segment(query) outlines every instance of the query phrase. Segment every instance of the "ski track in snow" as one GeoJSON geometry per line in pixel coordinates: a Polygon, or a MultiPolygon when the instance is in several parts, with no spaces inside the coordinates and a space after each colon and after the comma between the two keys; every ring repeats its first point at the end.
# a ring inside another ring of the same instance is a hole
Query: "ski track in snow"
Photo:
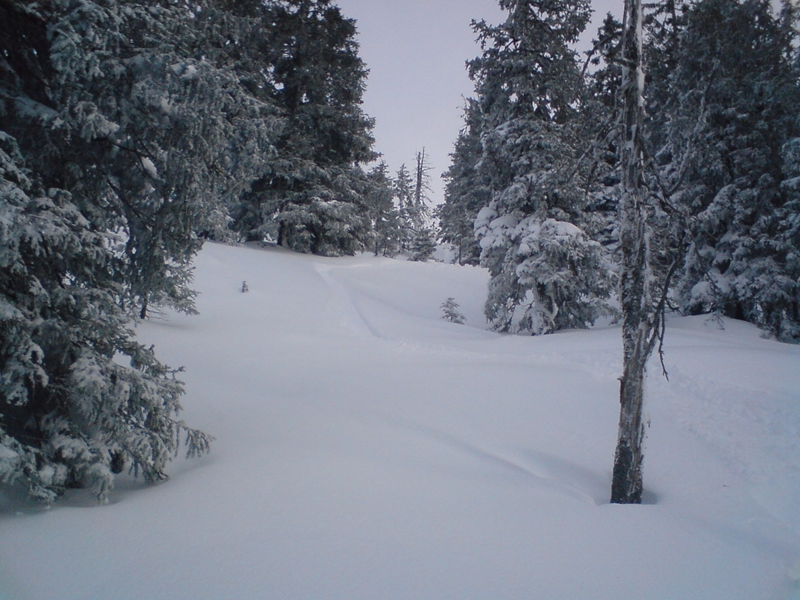
{"type": "MultiPolygon", "coordinates": [[[[533,453],[525,459],[514,457],[501,450],[493,450],[477,445],[459,437],[438,429],[418,423],[415,423],[398,418],[390,418],[389,421],[398,427],[406,429],[451,447],[482,462],[487,462],[511,471],[526,478],[532,478],[537,482],[567,495],[580,501],[588,501],[597,505],[603,504],[608,501],[604,498],[594,497],[580,486],[563,481],[565,473],[569,471],[564,464],[543,453],[533,453]],[[558,465],[557,475],[548,468],[548,463],[558,465]]],[[[572,466],[573,471],[580,471],[579,467],[572,466]]],[[[587,480],[593,479],[590,475],[587,480]]]]}
{"type": "Polygon", "coordinates": [[[298,255],[279,249],[237,248],[209,243],[196,260],[200,317],[170,316],[140,325],[138,334],[169,364],[186,364],[185,421],[218,437],[209,458],[172,463],[170,482],[148,487],[122,476],[109,506],[95,507],[84,491],[71,491],[49,512],[30,507],[12,492],[0,492],[0,600],[215,598],[324,599],[649,600],[800,600],[800,348],[764,340],[750,325],[723,320],[724,330],[704,317],[669,320],[665,358],[670,380],[661,377],[657,356],[649,365],[647,410],[650,417],[645,462],[646,506],[625,508],[607,503],[616,431],[621,346],[617,327],[572,331],[537,338],[492,334],[482,318],[487,273],[472,267],[396,261],[366,255],[337,259],[298,255]],[[464,327],[442,320],[440,305],[453,296],[468,320],[464,327]]]}

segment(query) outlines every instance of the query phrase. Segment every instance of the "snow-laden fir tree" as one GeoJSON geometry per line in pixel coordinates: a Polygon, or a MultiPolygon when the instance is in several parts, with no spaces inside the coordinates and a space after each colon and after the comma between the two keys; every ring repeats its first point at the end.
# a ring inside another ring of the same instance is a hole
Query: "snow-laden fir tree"
{"type": "Polygon", "coordinates": [[[460,306],[453,297],[449,297],[441,306],[441,307],[443,313],[442,318],[453,323],[460,324],[464,324],[466,320],[463,314],[459,310],[460,306]]]}
{"type": "Polygon", "coordinates": [[[591,49],[585,52],[587,56],[583,66],[588,88],[588,101],[584,104],[582,112],[596,123],[594,139],[587,139],[586,154],[593,161],[587,183],[588,201],[584,210],[584,215],[591,215],[592,237],[603,245],[616,268],[620,261],[618,218],[618,206],[620,195],[621,174],[619,162],[620,138],[618,125],[618,96],[621,79],[621,62],[622,24],[612,14],[608,14],[599,28],[591,49]]]}
{"type": "Polygon", "coordinates": [[[409,260],[424,262],[432,258],[436,249],[436,243],[434,233],[432,229],[428,227],[422,227],[415,232],[411,243],[409,255],[409,260]]]}
{"type": "Polygon", "coordinates": [[[219,200],[235,195],[264,169],[275,124],[273,107],[259,99],[229,67],[235,52],[214,47],[215,28],[209,7],[150,2],[68,1],[55,3],[0,3],[0,128],[3,132],[0,268],[0,327],[3,331],[0,366],[0,471],[5,481],[24,481],[33,496],[50,501],[67,486],[89,485],[100,500],[107,498],[115,473],[127,466],[151,480],[164,477],[165,463],[178,451],[179,435],[185,434],[189,454],[207,451],[210,438],[176,420],[182,388],[173,371],[157,361],[152,351],[137,344],[127,326],[130,306],[142,315],[156,302],[189,312],[193,309],[189,263],[199,246],[198,232],[218,227],[219,200]]]}
{"type": "Polygon", "coordinates": [[[414,175],[414,186],[412,208],[412,220],[415,230],[430,227],[431,223],[431,217],[430,210],[428,206],[430,202],[429,194],[431,190],[430,185],[430,172],[432,168],[428,160],[424,146],[422,151],[417,153],[416,158],[416,165],[414,175]]]}
{"type": "Polygon", "coordinates": [[[410,247],[413,236],[414,229],[413,216],[413,181],[410,173],[403,162],[397,171],[393,180],[394,195],[398,210],[400,234],[400,252],[407,253],[410,247]]]}
{"type": "Polygon", "coordinates": [[[778,338],[787,341],[800,342],[800,137],[795,137],[785,143],[782,151],[784,179],[781,183],[781,189],[786,201],[778,211],[776,217],[779,224],[773,247],[775,251],[774,256],[781,269],[771,280],[762,279],[760,283],[765,284],[762,293],[769,294],[769,312],[765,314],[764,326],[768,327],[778,338]]]}
{"type": "Polygon", "coordinates": [[[439,226],[439,238],[445,243],[449,243],[455,248],[458,264],[479,265],[481,249],[475,237],[474,225],[478,212],[490,202],[491,191],[483,181],[478,164],[482,153],[480,134],[480,116],[476,100],[470,98],[464,110],[465,124],[455,143],[451,158],[451,164],[443,176],[445,180],[444,202],[437,207],[436,215],[439,226]]]}
{"type": "Polygon", "coordinates": [[[344,17],[338,7],[329,0],[281,0],[264,3],[269,17],[264,20],[266,42],[264,46],[268,67],[271,96],[285,118],[285,124],[275,144],[275,153],[266,172],[253,186],[239,215],[237,225],[250,238],[274,237],[283,246],[304,252],[328,255],[351,254],[365,248],[371,237],[371,222],[363,194],[364,173],[360,166],[375,159],[371,131],[374,122],[361,111],[361,98],[365,88],[367,70],[358,55],[355,22],[344,17]]]}
{"type": "Polygon", "coordinates": [[[254,99],[238,83],[236,74],[196,55],[207,32],[189,27],[205,25],[186,8],[148,1],[119,4],[110,0],[101,2],[31,3],[15,12],[40,15],[26,19],[43,30],[34,37],[13,28],[4,39],[11,65],[20,64],[13,58],[27,49],[35,50],[41,73],[17,72],[20,90],[14,90],[3,123],[20,142],[30,165],[45,178],[44,185],[67,188],[76,203],[96,227],[119,232],[119,252],[124,255],[122,279],[130,306],[144,317],[152,304],[168,305],[187,312],[194,311],[190,261],[201,245],[196,232],[214,228],[220,202],[241,192],[264,168],[274,120],[272,108],[254,99]],[[42,84],[31,83],[43,75],[42,84]]]}
{"type": "Polygon", "coordinates": [[[369,171],[367,179],[366,201],[371,213],[373,234],[373,241],[372,246],[375,256],[381,255],[390,257],[396,255],[400,248],[400,222],[399,213],[394,204],[394,193],[392,181],[386,163],[382,162],[369,171]]]}
{"type": "Polygon", "coordinates": [[[591,217],[585,212],[594,158],[590,151],[596,120],[583,111],[586,99],[585,84],[577,57],[571,47],[590,20],[590,8],[587,0],[501,0],[500,6],[509,13],[504,23],[493,27],[481,21],[473,25],[483,47],[483,54],[469,63],[470,77],[475,81],[480,122],[481,155],[478,164],[481,179],[491,191],[491,202],[478,212],[475,227],[481,245],[481,264],[489,269],[491,278],[485,314],[497,330],[541,334],[565,328],[588,326],[605,311],[612,281],[600,244],[593,240],[591,217]]]}
{"type": "Polygon", "coordinates": [[[68,487],[89,487],[100,501],[106,500],[113,487],[114,475],[126,467],[152,481],[164,478],[166,463],[177,453],[183,436],[189,456],[207,452],[211,439],[207,434],[190,428],[177,419],[183,387],[173,371],[156,360],[152,350],[136,343],[127,325],[129,320],[118,304],[122,289],[115,276],[120,258],[112,251],[113,234],[96,230],[62,189],[41,190],[36,174],[24,170],[22,155],[14,138],[0,130],[0,372],[0,484],[23,484],[31,497],[49,503],[68,487]]]}
{"type": "Polygon", "coordinates": [[[800,104],[796,55],[796,8],[786,4],[782,15],[776,15],[767,0],[701,0],[686,7],[677,35],[667,38],[671,43],[658,45],[652,53],[657,64],[673,64],[672,71],[652,81],[663,109],[653,115],[651,142],[669,201],[688,214],[688,247],[677,291],[682,309],[688,313],[716,312],[757,323],[781,339],[798,341],[797,305],[800,301],[794,257],[798,248],[786,225],[796,220],[797,206],[792,200],[794,170],[793,138],[800,134],[797,108],[800,104]]]}
{"type": "Polygon", "coordinates": [[[424,237],[431,233],[422,231],[431,228],[431,218],[429,206],[430,178],[430,169],[424,149],[416,154],[415,167],[413,173],[408,170],[405,164],[401,165],[396,174],[394,181],[395,196],[398,207],[400,234],[400,248],[402,252],[410,256],[414,254],[414,245],[420,236],[424,237]]]}

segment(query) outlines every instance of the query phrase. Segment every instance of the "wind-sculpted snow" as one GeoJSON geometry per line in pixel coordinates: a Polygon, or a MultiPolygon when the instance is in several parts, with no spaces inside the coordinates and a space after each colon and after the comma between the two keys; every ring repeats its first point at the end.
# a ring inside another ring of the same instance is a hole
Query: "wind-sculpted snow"
{"type": "Polygon", "coordinates": [[[268,249],[207,245],[195,261],[199,316],[170,315],[138,325],[138,336],[170,364],[186,366],[185,419],[217,437],[209,457],[172,463],[169,481],[151,487],[127,478],[119,481],[107,506],[95,506],[87,492],[73,489],[48,512],[32,507],[5,487],[0,496],[0,596],[1,600],[231,598],[385,600],[639,599],[650,600],[792,600],[800,595],[800,447],[800,348],[763,339],[752,325],[703,317],[673,318],[668,323],[665,363],[671,380],[662,378],[658,362],[651,362],[648,386],[649,429],[645,457],[645,505],[623,506],[608,504],[617,422],[621,343],[615,326],[535,337],[500,335],[488,331],[482,317],[488,275],[481,269],[360,256],[332,259],[268,249]],[[443,320],[441,304],[452,296],[466,317],[464,326],[443,320]]]}

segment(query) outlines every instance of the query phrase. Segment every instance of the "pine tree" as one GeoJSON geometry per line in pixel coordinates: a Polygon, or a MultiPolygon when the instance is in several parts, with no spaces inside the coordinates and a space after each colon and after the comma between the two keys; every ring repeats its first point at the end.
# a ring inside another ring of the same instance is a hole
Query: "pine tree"
{"type": "MultiPolygon", "coordinates": [[[[36,55],[45,79],[29,105],[12,102],[2,124],[20,141],[32,167],[45,178],[44,185],[64,188],[96,227],[120,231],[119,251],[125,256],[121,276],[129,303],[144,317],[152,304],[163,304],[187,312],[194,311],[190,261],[201,245],[197,232],[208,228],[221,199],[238,194],[263,166],[269,144],[270,110],[245,93],[231,72],[193,55],[203,31],[188,36],[186,23],[194,23],[188,9],[161,5],[154,1],[127,4],[124,8],[114,2],[73,2],[28,5],[28,11],[40,11],[39,26],[50,32],[31,39],[14,29],[3,40],[11,59],[37,40],[36,55]]],[[[23,87],[37,75],[23,71],[19,76],[23,87]]]]}
{"type": "Polygon", "coordinates": [[[401,164],[394,179],[394,191],[399,213],[400,239],[400,251],[404,253],[409,252],[416,228],[413,195],[413,180],[405,164],[401,164]]]}
{"type": "Polygon", "coordinates": [[[464,324],[466,320],[464,316],[459,310],[460,307],[453,297],[449,297],[441,306],[443,314],[442,318],[453,323],[460,324],[464,324]]]}
{"type": "Polygon", "coordinates": [[[49,502],[67,486],[89,485],[100,500],[108,498],[115,472],[127,467],[151,480],[163,478],[166,463],[177,451],[183,434],[189,455],[207,451],[210,437],[176,420],[183,388],[172,370],[157,361],[152,350],[135,343],[124,308],[134,303],[143,315],[154,302],[193,311],[189,264],[200,244],[197,233],[217,227],[221,200],[235,196],[265,168],[275,123],[273,106],[261,100],[230,67],[237,53],[226,43],[216,45],[219,21],[245,23],[245,18],[200,5],[196,14],[186,6],[149,1],[125,3],[68,0],[57,3],[0,3],[0,166],[0,211],[0,330],[0,478],[24,482],[32,495],[49,502]]]}
{"type": "Polygon", "coordinates": [[[451,165],[443,176],[446,182],[445,189],[444,202],[436,208],[436,215],[439,225],[439,236],[441,240],[454,246],[456,250],[458,263],[476,265],[480,262],[480,246],[475,238],[474,225],[479,210],[489,203],[491,196],[490,190],[483,181],[478,166],[482,151],[480,135],[480,117],[476,101],[473,99],[468,101],[464,112],[465,124],[456,141],[453,153],[451,153],[451,165]]]}
{"type": "Polygon", "coordinates": [[[779,225],[773,248],[775,263],[781,268],[772,278],[759,281],[763,286],[760,291],[767,296],[770,309],[765,315],[764,324],[779,339],[800,344],[800,136],[788,141],[782,149],[784,179],[781,183],[781,190],[787,200],[775,215],[779,225]]]}
{"type": "Polygon", "coordinates": [[[417,261],[424,262],[432,258],[436,248],[436,244],[432,228],[422,227],[415,232],[411,245],[409,259],[413,261],[417,261]]]}
{"type": "Polygon", "coordinates": [[[480,114],[480,176],[491,191],[491,202],[478,213],[475,225],[482,249],[481,264],[489,269],[491,277],[486,314],[497,330],[517,332],[546,333],[567,327],[587,327],[604,311],[612,280],[603,260],[602,247],[591,239],[591,220],[585,212],[591,177],[592,154],[586,152],[586,140],[594,137],[594,120],[582,111],[586,98],[584,82],[575,52],[570,48],[589,21],[589,3],[583,0],[561,0],[557,2],[502,0],[499,5],[509,13],[505,23],[492,27],[483,22],[473,24],[483,47],[483,55],[469,63],[470,75],[475,82],[480,114]]]}
{"type": "Polygon", "coordinates": [[[106,501],[113,487],[114,475],[127,467],[151,481],[165,478],[165,464],[179,451],[180,437],[185,434],[188,455],[208,452],[211,437],[176,420],[183,388],[172,370],[157,361],[151,350],[135,342],[118,300],[122,291],[114,276],[119,258],[112,250],[110,232],[97,231],[74,204],[69,193],[53,188],[44,193],[38,182],[41,178],[23,169],[23,159],[15,138],[0,130],[0,341],[0,483],[22,483],[31,497],[49,503],[68,487],[87,486],[100,501],[106,501]]]}
{"type": "Polygon", "coordinates": [[[589,77],[589,90],[592,96],[607,108],[612,110],[616,105],[618,92],[622,76],[620,63],[622,48],[622,24],[612,14],[608,13],[597,33],[591,49],[585,52],[587,58],[583,68],[585,76],[589,77]],[[589,65],[593,65],[593,70],[589,72],[589,65]]]}
{"type": "Polygon", "coordinates": [[[664,187],[668,189],[671,202],[682,207],[688,215],[689,245],[677,290],[683,310],[688,313],[716,312],[757,323],[781,339],[791,340],[798,325],[793,307],[800,299],[790,264],[791,247],[782,233],[793,212],[790,189],[781,183],[792,169],[785,150],[798,133],[797,113],[800,97],[793,45],[798,38],[789,6],[784,21],[774,14],[769,2],[757,0],[701,0],[687,8],[680,35],[671,36],[671,45],[656,46],[655,57],[666,56],[674,65],[671,72],[655,82],[665,109],[654,122],[652,140],[664,187]]]}
{"type": "Polygon", "coordinates": [[[266,47],[274,100],[285,116],[286,121],[275,147],[275,155],[268,170],[253,187],[239,223],[248,237],[262,238],[269,233],[282,245],[299,251],[328,255],[351,254],[365,247],[372,233],[362,191],[365,174],[359,166],[374,159],[371,119],[365,116],[360,107],[367,71],[358,54],[355,21],[345,18],[331,0],[282,0],[266,4],[270,16],[265,22],[269,35],[266,47]]]}
{"type": "Polygon", "coordinates": [[[391,178],[388,173],[388,166],[382,162],[369,171],[367,178],[368,190],[366,194],[367,201],[372,217],[372,226],[374,238],[373,247],[375,256],[381,255],[386,256],[393,256],[399,251],[400,237],[400,229],[399,214],[393,203],[394,195],[391,178]]]}
{"type": "Polygon", "coordinates": [[[584,118],[593,120],[597,124],[593,142],[587,138],[587,155],[591,157],[590,184],[587,188],[589,198],[584,213],[592,215],[592,237],[603,245],[611,263],[617,266],[621,261],[619,240],[618,213],[622,175],[620,169],[620,133],[617,124],[619,117],[618,95],[622,77],[621,61],[622,47],[622,24],[611,14],[607,14],[594,40],[592,49],[586,52],[587,59],[584,65],[584,74],[587,80],[589,101],[584,106],[584,118]]]}
{"type": "MultiPolygon", "coordinates": [[[[426,239],[433,234],[429,231],[431,224],[430,211],[428,207],[430,186],[430,178],[429,173],[430,169],[424,149],[416,154],[414,173],[410,173],[403,163],[398,170],[394,182],[394,189],[398,207],[400,234],[400,251],[411,256],[421,256],[418,252],[418,246],[421,241],[426,245],[430,242],[426,239]]],[[[426,255],[424,259],[418,258],[411,260],[427,260],[427,249],[422,253],[426,255]]]]}

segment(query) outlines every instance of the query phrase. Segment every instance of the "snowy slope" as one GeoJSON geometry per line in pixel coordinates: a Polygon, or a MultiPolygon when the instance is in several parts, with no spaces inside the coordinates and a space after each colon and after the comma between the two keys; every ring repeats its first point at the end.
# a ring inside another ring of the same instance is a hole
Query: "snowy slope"
{"type": "Polygon", "coordinates": [[[109,506],[96,507],[83,491],[74,491],[48,512],[24,506],[10,494],[0,495],[0,599],[208,599],[227,598],[379,600],[777,599],[800,598],[800,348],[761,339],[757,329],[741,323],[693,318],[671,320],[667,340],[668,383],[653,362],[649,382],[650,427],[645,464],[646,505],[620,506],[607,504],[618,414],[619,330],[611,328],[531,338],[499,335],[486,331],[481,314],[487,277],[480,269],[363,257],[328,259],[271,250],[208,245],[196,260],[200,317],[173,316],[138,326],[141,339],[155,344],[161,360],[186,367],[185,420],[218,437],[210,457],[172,463],[170,481],[154,487],[120,480],[109,506]],[[451,295],[463,307],[465,327],[441,320],[440,306],[451,295]],[[240,293],[245,279],[251,292],[240,293]]]}

